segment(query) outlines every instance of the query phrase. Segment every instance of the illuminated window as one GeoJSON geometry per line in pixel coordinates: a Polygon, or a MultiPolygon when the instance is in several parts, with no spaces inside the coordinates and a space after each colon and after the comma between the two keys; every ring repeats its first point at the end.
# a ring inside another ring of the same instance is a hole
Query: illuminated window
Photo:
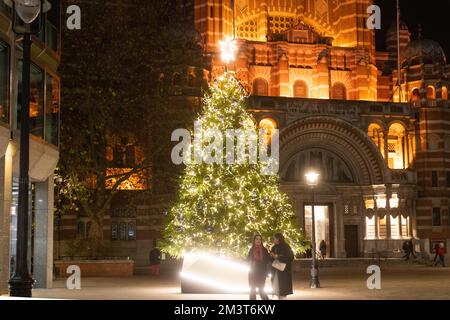
{"type": "Polygon", "coordinates": [[[416,88],[412,90],[411,95],[411,101],[419,101],[420,99],[420,92],[418,88],[416,88]]]}
{"type": "Polygon", "coordinates": [[[382,218],[379,218],[379,238],[382,239],[386,239],[387,235],[387,231],[386,216],[382,218]]]}
{"type": "Polygon", "coordinates": [[[404,155],[405,147],[405,128],[400,123],[395,123],[390,126],[388,136],[388,164],[389,168],[394,169],[406,169],[405,160],[405,153],[404,155]]]}
{"type": "Polygon", "coordinates": [[[435,100],[436,98],[435,88],[432,86],[428,86],[427,89],[427,99],[430,100],[435,100]]]}
{"type": "Polygon", "coordinates": [[[404,237],[408,237],[410,236],[409,231],[409,217],[403,218],[405,217],[401,216],[401,236],[404,237]]]}
{"type": "Polygon", "coordinates": [[[254,80],[253,87],[253,95],[260,96],[268,96],[269,87],[268,84],[267,80],[266,80],[262,78],[258,78],[254,80]]]}
{"type": "Polygon", "coordinates": [[[133,223],[129,223],[128,226],[128,240],[134,240],[135,238],[135,227],[133,223]]]}
{"type": "Polygon", "coordinates": [[[332,99],[339,100],[346,100],[347,98],[347,94],[345,85],[341,83],[335,83],[332,88],[332,99]]]}
{"type": "Polygon", "coordinates": [[[277,126],[274,120],[267,118],[266,118],[262,120],[261,121],[259,125],[260,129],[266,129],[267,131],[267,143],[270,143],[272,135],[273,135],[274,131],[277,127],[277,126]]]}
{"type": "Polygon", "coordinates": [[[293,87],[293,95],[294,97],[303,98],[308,98],[309,94],[308,87],[305,81],[300,80],[296,80],[293,87]]]}
{"type": "Polygon", "coordinates": [[[444,100],[448,100],[448,91],[447,87],[443,86],[442,89],[442,99],[444,100]]]}
{"type": "Polygon", "coordinates": [[[390,218],[390,222],[391,226],[390,225],[391,231],[391,238],[396,239],[400,238],[400,232],[399,217],[394,218],[394,217],[391,216],[390,218]]]}
{"type": "Polygon", "coordinates": [[[370,240],[371,239],[375,239],[376,237],[376,233],[375,222],[376,218],[374,217],[371,218],[367,217],[366,218],[366,238],[370,240]]]}

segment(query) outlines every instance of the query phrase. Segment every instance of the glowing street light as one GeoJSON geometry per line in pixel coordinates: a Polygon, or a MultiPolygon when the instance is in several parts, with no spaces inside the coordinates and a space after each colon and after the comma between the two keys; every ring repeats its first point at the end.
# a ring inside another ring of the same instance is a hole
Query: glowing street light
{"type": "Polygon", "coordinates": [[[312,258],[311,275],[310,288],[320,288],[319,275],[316,256],[316,246],[315,223],[315,200],[314,187],[318,186],[318,181],[320,174],[313,171],[311,171],[305,174],[307,184],[311,187],[312,193],[312,258]]]}
{"type": "Polygon", "coordinates": [[[225,61],[226,67],[230,62],[235,61],[236,52],[238,51],[238,48],[236,40],[232,38],[229,37],[222,41],[219,41],[219,45],[221,53],[221,58],[224,63],[225,61]]]}

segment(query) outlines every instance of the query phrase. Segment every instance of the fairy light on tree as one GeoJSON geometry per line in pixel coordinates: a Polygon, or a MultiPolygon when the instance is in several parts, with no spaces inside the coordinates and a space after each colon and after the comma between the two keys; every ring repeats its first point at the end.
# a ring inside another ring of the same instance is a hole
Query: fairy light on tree
{"type": "MultiPolygon", "coordinates": [[[[247,254],[252,237],[256,234],[261,234],[268,242],[277,231],[282,232],[297,254],[306,250],[305,236],[301,232],[294,212],[287,196],[279,190],[279,175],[262,175],[263,161],[228,164],[226,160],[228,147],[223,142],[223,163],[197,163],[193,161],[188,163],[181,178],[178,198],[168,214],[168,219],[161,248],[172,256],[180,258],[186,253],[195,252],[206,252],[216,255],[241,258],[247,254]]],[[[202,133],[212,129],[224,132],[229,129],[255,130],[254,123],[245,108],[246,92],[232,73],[225,73],[216,80],[204,100],[203,110],[200,119],[202,133]]],[[[202,137],[203,154],[211,142],[210,137],[202,137]]],[[[233,154],[237,154],[237,146],[233,154]]]]}

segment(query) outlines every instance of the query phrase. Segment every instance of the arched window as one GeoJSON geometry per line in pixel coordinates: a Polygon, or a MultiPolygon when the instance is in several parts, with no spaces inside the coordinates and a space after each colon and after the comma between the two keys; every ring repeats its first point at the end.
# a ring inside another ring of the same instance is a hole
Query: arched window
{"type": "Polygon", "coordinates": [[[420,99],[420,90],[417,88],[416,88],[412,90],[411,95],[411,100],[412,102],[419,101],[420,99]]]}
{"type": "Polygon", "coordinates": [[[442,94],[441,92],[442,100],[448,100],[448,91],[447,87],[443,86],[442,89],[442,94]]]}
{"type": "Polygon", "coordinates": [[[347,91],[345,85],[341,83],[335,83],[332,88],[332,99],[339,100],[346,100],[347,98],[347,91]]]}
{"type": "Polygon", "coordinates": [[[432,86],[428,86],[427,89],[427,99],[430,100],[435,100],[436,98],[435,88],[432,86]]]}
{"type": "Polygon", "coordinates": [[[370,138],[371,138],[378,148],[383,157],[385,156],[384,153],[384,136],[383,131],[380,125],[374,123],[369,126],[368,130],[368,134],[370,138]]]}
{"type": "Polygon", "coordinates": [[[173,80],[172,82],[173,86],[181,86],[182,84],[182,78],[180,74],[179,73],[175,73],[173,76],[173,80]]]}
{"type": "Polygon", "coordinates": [[[258,78],[254,80],[253,85],[253,94],[257,96],[268,96],[268,94],[269,88],[268,83],[265,79],[261,78],[258,78]]]}
{"type": "Polygon", "coordinates": [[[261,120],[259,126],[260,129],[266,129],[267,131],[267,143],[269,143],[271,142],[271,138],[273,134],[275,129],[277,128],[277,124],[276,123],[273,119],[268,118],[264,118],[266,119],[261,120]]]}
{"type": "Polygon", "coordinates": [[[300,80],[296,80],[293,87],[293,93],[294,97],[303,98],[308,98],[309,94],[308,87],[305,81],[300,80]]]}
{"type": "Polygon", "coordinates": [[[389,168],[394,169],[406,169],[406,161],[405,157],[406,155],[405,130],[404,126],[398,123],[395,123],[390,126],[388,136],[388,164],[389,168]]]}

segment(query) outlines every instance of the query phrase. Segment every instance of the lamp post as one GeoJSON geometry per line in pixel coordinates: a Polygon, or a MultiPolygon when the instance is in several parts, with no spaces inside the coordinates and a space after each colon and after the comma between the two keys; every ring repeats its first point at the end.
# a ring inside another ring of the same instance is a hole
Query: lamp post
{"type": "Polygon", "coordinates": [[[51,5],[48,1],[34,0],[4,0],[5,4],[12,8],[13,14],[13,30],[15,34],[23,36],[23,52],[22,97],[20,127],[20,172],[19,185],[18,208],[17,238],[16,261],[14,273],[9,282],[11,296],[20,297],[32,297],[32,286],[34,282],[29,273],[28,258],[28,233],[29,221],[28,217],[29,167],[29,135],[30,131],[29,118],[30,92],[31,39],[31,24],[39,17],[39,33],[42,28],[42,24],[41,13],[44,13],[51,9],[51,5]],[[23,23],[17,24],[17,16],[21,19],[23,23]]]}
{"type": "Polygon", "coordinates": [[[319,275],[316,256],[316,251],[315,218],[315,198],[314,189],[318,184],[318,178],[321,175],[313,171],[306,173],[305,175],[308,186],[310,186],[312,191],[312,256],[311,275],[310,288],[320,288],[319,275]]]}
{"type": "Polygon", "coordinates": [[[233,61],[235,61],[235,56],[238,49],[236,40],[231,38],[227,38],[224,40],[219,41],[219,45],[221,53],[221,58],[222,60],[225,64],[225,72],[229,71],[228,70],[228,64],[233,61]]]}

